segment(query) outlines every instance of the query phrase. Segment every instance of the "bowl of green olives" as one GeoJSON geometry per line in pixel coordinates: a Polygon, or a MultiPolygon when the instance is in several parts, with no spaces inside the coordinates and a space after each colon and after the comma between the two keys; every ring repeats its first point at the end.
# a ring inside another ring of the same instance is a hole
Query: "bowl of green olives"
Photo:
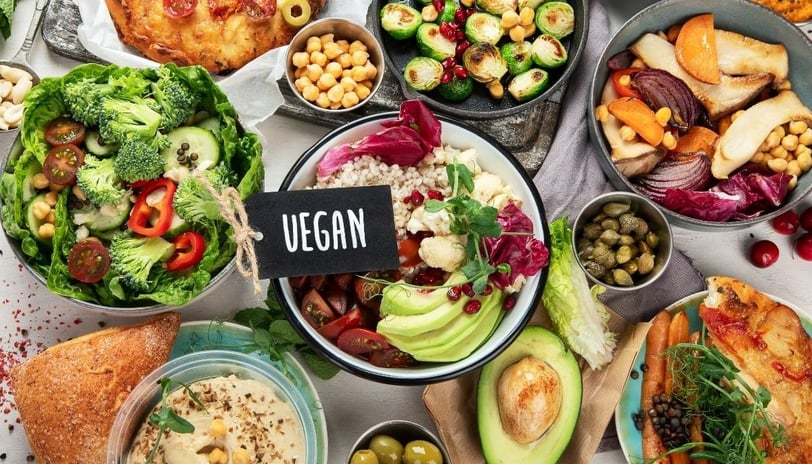
{"type": "Polygon", "coordinates": [[[390,420],[372,426],[360,436],[353,446],[346,461],[349,464],[449,464],[450,460],[446,449],[437,436],[424,426],[417,423],[405,420],[390,420]]]}
{"type": "Polygon", "coordinates": [[[572,246],[578,263],[592,282],[616,290],[627,291],[640,289],[657,280],[668,266],[673,249],[671,228],[663,212],[649,199],[636,193],[616,191],[603,194],[595,198],[585,205],[577,216],[572,227],[573,235],[572,246]]]}

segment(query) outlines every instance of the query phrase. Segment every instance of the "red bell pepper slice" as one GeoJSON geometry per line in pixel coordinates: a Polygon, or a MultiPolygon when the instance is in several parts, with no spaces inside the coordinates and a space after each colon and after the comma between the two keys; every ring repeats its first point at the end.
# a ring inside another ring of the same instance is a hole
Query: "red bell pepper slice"
{"type": "Polygon", "coordinates": [[[627,85],[620,84],[620,80],[622,76],[630,75],[641,70],[638,68],[631,68],[620,69],[612,72],[611,77],[612,83],[615,90],[619,95],[621,97],[633,97],[640,98],[640,94],[634,89],[627,85]]]}
{"type": "Polygon", "coordinates": [[[172,205],[174,194],[176,190],[176,185],[172,180],[165,178],[159,178],[140,185],[141,189],[131,212],[127,225],[134,232],[147,237],[155,237],[160,236],[167,232],[170,227],[174,212],[172,205]],[[161,189],[165,189],[164,194],[156,204],[151,205],[147,202],[149,195],[161,189]]]}
{"type": "Polygon", "coordinates": [[[180,271],[191,267],[199,263],[202,259],[205,249],[205,239],[201,234],[193,231],[189,231],[179,234],[174,240],[175,250],[173,254],[165,264],[167,271],[180,271]]]}

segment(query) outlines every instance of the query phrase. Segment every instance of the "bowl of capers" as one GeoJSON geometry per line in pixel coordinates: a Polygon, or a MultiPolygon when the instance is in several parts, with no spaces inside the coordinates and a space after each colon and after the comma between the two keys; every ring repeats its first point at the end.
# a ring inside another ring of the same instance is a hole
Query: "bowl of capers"
{"type": "Polygon", "coordinates": [[[603,194],[587,203],[576,217],[572,228],[573,234],[572,246],[578,263],[592,282],[612,289],[624,291],[637,290],[650,284],[660,277],[668,265],[673,249],[671,228],[662,211],[650,200],[636,193],[616,191],[603,194]]]}

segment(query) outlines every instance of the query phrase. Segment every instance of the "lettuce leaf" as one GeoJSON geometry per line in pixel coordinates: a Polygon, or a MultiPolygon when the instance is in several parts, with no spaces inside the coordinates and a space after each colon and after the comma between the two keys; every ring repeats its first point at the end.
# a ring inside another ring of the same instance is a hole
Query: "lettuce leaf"
{"type": "Polygon", "coordinates": [[[600,286],[591,289],[584,273],[578,265],[572,249],[572,231],[567,225],[568,216],[564,216],[551,223],[549,227],[551,236],[550,264],[548,276],[542,297],[543,302],[557,332],[572,350],[583,358],[594,371],[611,362],[616,344],[616,335],[607,328],[610,316],[608,308],[596,297],[606,289],[600,286]]]}

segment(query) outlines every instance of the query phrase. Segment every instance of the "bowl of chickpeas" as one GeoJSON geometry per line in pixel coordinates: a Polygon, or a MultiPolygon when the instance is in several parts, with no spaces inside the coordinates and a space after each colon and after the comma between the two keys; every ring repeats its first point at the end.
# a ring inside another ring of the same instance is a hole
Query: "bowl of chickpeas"
{"type": "Polygon", "coordinates": [[[447,464],[451,462],[445,447],[435,434],[422,425],[415,422],[404,420],[389,420],[375,425],[366,430],[355,442],[346,460],[346,464],[378,464],[391,463],[414,464],[447,464]]]}
{"type": "Polygon", "coordinates": [[[332,112],[346,112],[356,110],[370,100],[381,85],[385,66],[381,45],[372,33],[360,24],[341,18],[324,18],[313,22],[299,30],[290,43],[286,57],[287,61],[286,77],[291,89],[304,105],[317,111],[332,112]]]}

